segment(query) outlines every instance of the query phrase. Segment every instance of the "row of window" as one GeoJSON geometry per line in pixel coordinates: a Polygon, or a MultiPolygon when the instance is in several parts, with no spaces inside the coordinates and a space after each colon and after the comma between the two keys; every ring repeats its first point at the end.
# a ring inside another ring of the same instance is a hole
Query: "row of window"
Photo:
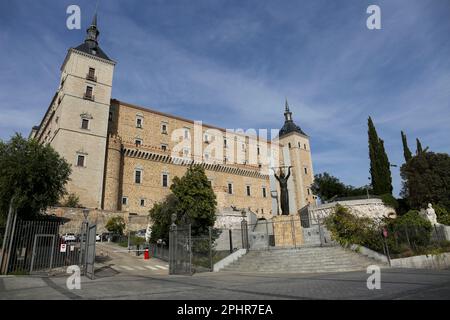
{"type": "MultiPolygon", "coordinates": [[[[122,205],[128,205],[128,197],[124,196],[123,198],[122,196],[122,205]]],[[[142,199],[142,197],[139,201],[141,207],[145,207],[146,203],[145,199],[142,199]]],[[[262,194],[265,199],[267,197],[266,193],[266,189],[264,186],[262,189],[262,194]]],[[[251,196],[251,193],[250,186],[247,186],[247,196],[251,196]]],[[[229,193],[231,192],[232,194],[232,184],[230,188],[230,183],[229,186],[229,193]]],[[[309,187],[307,190],[309,196],[311,194],[310,191],[309,187]]],[[[264,214],[264,210],[262,209],[261,208],[261,213],[264,214]]]]}
{"type": "MultiPolygon", "coordinates": [[[[128,204],[128,197],[124,196],[123,198],[122,196],[122,205],[123,205],[127,206],[128,204]]],[[[142,199],[142,197],[139,201],[141,207],[145,207],[146,203],[145,199],[142,199]]]]}
{"type": "MultiPolygon", "coordinates": [[[[289,141],[288,145],[289,149],[292,148],[292,145],[289,141]]],[[[301,144],[302,143],[298,142],[298,148],[302,149],[301,148],[301,144]]],[[[304,149],[307,150],[307,144],[304,144],[304,149]]]]}
{"type": "MultiPolygon", "coordinates": [[[[134,175],[134,182],[137,184],[142,184],[143,180],[143,174],[142,176],[143,170],[139,169],[136,169],[134,175]]],[[[162,177],[161,182],[162,187],[168,187],[168,180],[169,176],[167,173],[163,173],[161,177],[162,177]]]]}
{"type": "MultiPolygon", "coordinates": [[[[234,188],[233,183],[228,183],[227,188],[227,193],[230,194],[234,194],[234,188]]],[[[247,196],[251,196],[252,194],[251,187],[250,185],[246,185],[246,187],[245,191],[247,196]]],[[[262,197],[265,198],[267,197],[267,189],[266,187],[262,187],[262,197]]]]}

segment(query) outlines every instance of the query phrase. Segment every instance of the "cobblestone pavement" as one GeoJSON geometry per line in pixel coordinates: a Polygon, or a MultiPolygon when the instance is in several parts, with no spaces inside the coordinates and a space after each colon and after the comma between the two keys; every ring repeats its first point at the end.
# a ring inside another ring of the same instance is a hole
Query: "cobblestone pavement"
{"type": "Polygon", "coordinates": [[[450,270],[383,269],[381,276],[381,290],[368,290],[366,284],[368,274],[364,272],[356,272],[325,274],[261,274],[205,273],[187,276],[150,275],[146,273],[121,273],[109,268],[103,268],[97,273],[97,277],[94,281],[83,277],[80,290],[67,290],[66,285],[66,277],[56,277],[46,278],[23,276],[12,276],[0,277],[0,299],[180,299],[184,300],[195,299],[201,300],[214,299],[223,300],[234,299],[347,299],[450,299],[450,270]]]}

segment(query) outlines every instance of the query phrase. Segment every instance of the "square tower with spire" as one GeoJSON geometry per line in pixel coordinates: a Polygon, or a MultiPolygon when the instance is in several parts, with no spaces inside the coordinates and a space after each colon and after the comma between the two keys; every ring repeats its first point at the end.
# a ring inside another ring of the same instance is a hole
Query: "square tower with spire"
{"type": "Polygon", "coordinates": [[[313,181],[313,169],[309,136],[293,121],[292,113],[288,102],[286,98],[284,115],[285,119],[284,124],[280,130],[278,138],[281,145],[283,145],[282,152],[283,161],[285,166],[293,166],[292,171],[291,178],[288,182],[289,200],[289,206],[291,214],[297,213],[300,209],[311,203],[314,203],[314,197],[310,188],[313,181]]]}
{"type": "Polygon", "coordinates": [[[67,191],[78,196],[83,206],[100,209],[102,200],[105,161],[110,103],[115,62],[108,57],[98,44],[99,31],[97,25],[97,14],[95,14],[91,24],[87,30],[87,34],[84,42],[78,46],[69,49],[61,68],[61,78],[59,87],[40,125],[33,129],[31,136],[43,143],[48,143],[72,166],[72,172],[67,187],[67,191]]]}

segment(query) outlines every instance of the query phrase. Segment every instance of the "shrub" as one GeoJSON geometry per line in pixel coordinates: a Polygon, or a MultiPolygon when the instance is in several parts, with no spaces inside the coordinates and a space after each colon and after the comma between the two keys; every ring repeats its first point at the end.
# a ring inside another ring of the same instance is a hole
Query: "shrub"
{"type": "Polygon", "coordinates": [[[437,218],[438,223],[440,223],[446,225],[450,225],[450,213],[445,207],[438,204],[437,205],[433,205],[437,218]]]}
{"type": "Polygon", "coordinates": [[[125,228],[125,223],[124,218],[119,216],[115,216],[115,217],[110,218],[105,226],[105,227],[108,231],[122,235],[125,228]]]}
{"type": "Polygon", "coordinates": [[[71,208],[78,208],[82,207],[80,203],[79,198],[76,194],[72,193],[70,193],[67,197],[64,202],[61,203],[61,206],[71,208]]]}
{"type": "Polygon", "coordinates": [[[331,233],[334,239],[342,245],[345,246],[352,244],[358,244],[377,251],[382,251],[382,241],[378,227],[372,219],[366,218],[358,217],[350,213],[348,209],[342,206],[337,205],[334,212],[325,219],[325,225],[331,233]]]}
{"type": "Polygon", "coordinates": [[[425,246],[430,243],[432,227],[431,223],[416,210],[411,210],[402,216],[401,216],[396,219],[390,220],[387,227],[390,232],[394,235],[396,243],[407,243],[408,245],[419,246],[425,246]]]}
{"type": "Polygon", "coordinates": [[[383,194],[382,196],[381,194],[381,199],[385,205],[389,206],[395,209],[397,209],[399,208],[399,204],[397,200],[390,194],[383,194]]]}

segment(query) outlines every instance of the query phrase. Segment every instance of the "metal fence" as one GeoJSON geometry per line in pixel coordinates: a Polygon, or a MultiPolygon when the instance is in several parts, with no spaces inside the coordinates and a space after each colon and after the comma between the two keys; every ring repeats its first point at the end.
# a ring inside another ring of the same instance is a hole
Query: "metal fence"
{"type": "Polygon", "coordinates": [[[149,253],[151,257],[154,257],[164,261],[169,261],[169,246],[168,246],[164,243],[158,243],[154,244],[148,244],[149,253]]]}
{"type": "Polygon", "coordinates": [[[375,250],[386,255],[388,259],[405,257],[417,255],[426,254],[434,250],[439,250],[445,248],[450,251],[450,242],[447,240],[444,228],[438,225],[434,225],[431,229],[429,227],[416,225],[402,224],[404,225],[389,225],[381,230],[378,237],[373,241],[367,244],[375,250]]]}
{"type": "Polygon", "coordinates": [[[321,219],[311,220],[308,216],[300,215],[293,215],[291,216],[286,216],[282,219],[276,220],[268,220],[262,219],[258,220],[256,224],[247,224],[244,220],[241,227],[242,244],[243,248],[250,250],[262,250],[294,248],[298,248],[305,245],[312,246],[321,246],[334,244],[329,233],[326,229],[321,219]]]}
{"type": "Polygon", "coordinates": [[[0,257],[0,274],[36,274],[65,273],[68,266],[74,265],[78,265],[84,273],[89,270],[93,277],[95,254],[95,225],[91,227],[90,238],[86,233],[86,222],[79,229],[68,228],[65,224],[66,220],[51,216],[43,216],[35,220],[21,220],[14,211],[11,211],[2,238],[3,238],[2,249],[0,257]]]}

